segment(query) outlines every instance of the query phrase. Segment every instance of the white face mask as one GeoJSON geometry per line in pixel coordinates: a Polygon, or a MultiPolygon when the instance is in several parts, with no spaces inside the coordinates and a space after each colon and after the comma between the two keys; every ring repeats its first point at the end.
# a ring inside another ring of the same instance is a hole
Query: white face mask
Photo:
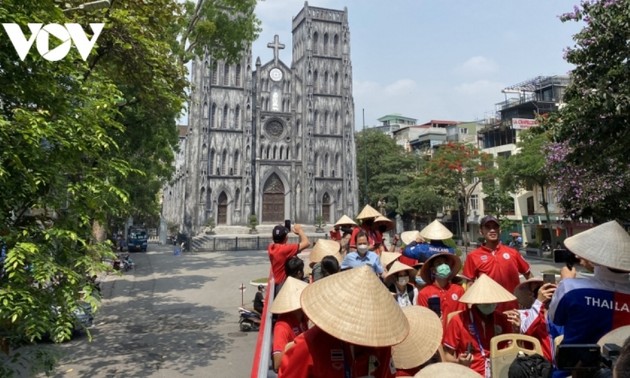
{"type": "Polygon", "coordinates": [[[406,285],[409,281],[409,277],[407,276],[401,276],[403,277],[398,277],[398,284],[402,286],[402,285],[406,285]]]}
{"type": "Polygon", "coordinates": [[[361,245],[357,245],[357,252],[362,255],[366,254],[369,248],[367,244],[359,244],[361,245]]]}

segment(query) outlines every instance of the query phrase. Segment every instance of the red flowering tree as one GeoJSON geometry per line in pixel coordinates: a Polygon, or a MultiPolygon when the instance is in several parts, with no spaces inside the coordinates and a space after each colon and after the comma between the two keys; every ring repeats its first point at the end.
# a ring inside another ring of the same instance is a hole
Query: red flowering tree
{"type": "Polygon", "coordinates": [[[493,156],[482,152],[475,146],[459,143],[450,142],[440,146],[437,150],[427,166],[425,172],[433,186],[437,188],[441,195],[452,200],[457,206],[462,215],[459,220],[465,244],[469,242],[467,223],[468,212],[471,196],[483,180],[494,180],[496,173],[493,156]]]}

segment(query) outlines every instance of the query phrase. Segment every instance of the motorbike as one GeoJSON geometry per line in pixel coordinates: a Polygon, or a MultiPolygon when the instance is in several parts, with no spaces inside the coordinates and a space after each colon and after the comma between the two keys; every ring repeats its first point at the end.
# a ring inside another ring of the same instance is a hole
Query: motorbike
{"type": "Polygon", "coordinates": [[[119,270],[128,271],[135,268],[135,264],[131,258],[129,253],[128,253],[124,255],[118,255],[117,259],[116,259],[112,262],[114,270],[119,270]]]}
{"type": "Polygon", "coordinates": [[[244,307],[239,307],[239,312],[240,316],[239,323],[240,330],[244,332],[253,331],[258,331],[260,327],[261,319],[261,315],[254,311],[243,308],[244,307]]]}

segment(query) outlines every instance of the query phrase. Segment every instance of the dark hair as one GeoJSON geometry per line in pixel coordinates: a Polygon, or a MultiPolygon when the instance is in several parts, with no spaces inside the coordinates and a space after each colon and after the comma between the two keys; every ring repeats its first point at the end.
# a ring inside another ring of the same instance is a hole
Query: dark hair
{"type": "Polygon", "coordinates": [[[323,277],[327,277],[328,276],[339,272],[340,268],[338,260],[333,256],[326,256],[324,257],[323,257],[320,263],[322,273],[323,277]]]}
{"type": "Polygon", "coordinates": [[[299,257],[295,256],[286,261],[285,266],[285,272],[287,277],[291,277],[301,279],[299,274],[301,271],[303,277],[304,271],[304,262],[299,257]]]}
{"type": "Polygon", "coordinates": [[[362,230],[357,233],[355,241],[356,239],[357,241],[359,237],[364,237],[368,238],[368,237],[367,233],[363,230],[362,230]]]}
{"type": "Polygon", "coordinates": [[[620,354],[613,368],[618,378],[630,378],[630,336],[624,343],[621,349],[620,354]]]}

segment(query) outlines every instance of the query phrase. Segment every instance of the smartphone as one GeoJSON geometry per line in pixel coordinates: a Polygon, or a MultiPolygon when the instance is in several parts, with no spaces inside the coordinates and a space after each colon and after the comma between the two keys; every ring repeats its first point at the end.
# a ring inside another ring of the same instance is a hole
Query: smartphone
{"type": "Polygon", "coordinates": [[[441,305],[440,298],[438,297],[430,297],[432,298],[428,298],[428,308],[435,312],[440,318],[441,314],[441,305]]]}
{"type": "Polygon", "coordinates": [[[293,231],[292,230],[291,225],[291,221],[290,219],[286,219],[285,222],[285,229],[286,227],[289,232],[293,231]]]}
{"type": "Polygon", "coordinates": [[[546,283],[550,283],[554,284],[556,283],[556,279],[555,274],[551,273],[544,273],[543,276],[543,282],[546,283]]]}

